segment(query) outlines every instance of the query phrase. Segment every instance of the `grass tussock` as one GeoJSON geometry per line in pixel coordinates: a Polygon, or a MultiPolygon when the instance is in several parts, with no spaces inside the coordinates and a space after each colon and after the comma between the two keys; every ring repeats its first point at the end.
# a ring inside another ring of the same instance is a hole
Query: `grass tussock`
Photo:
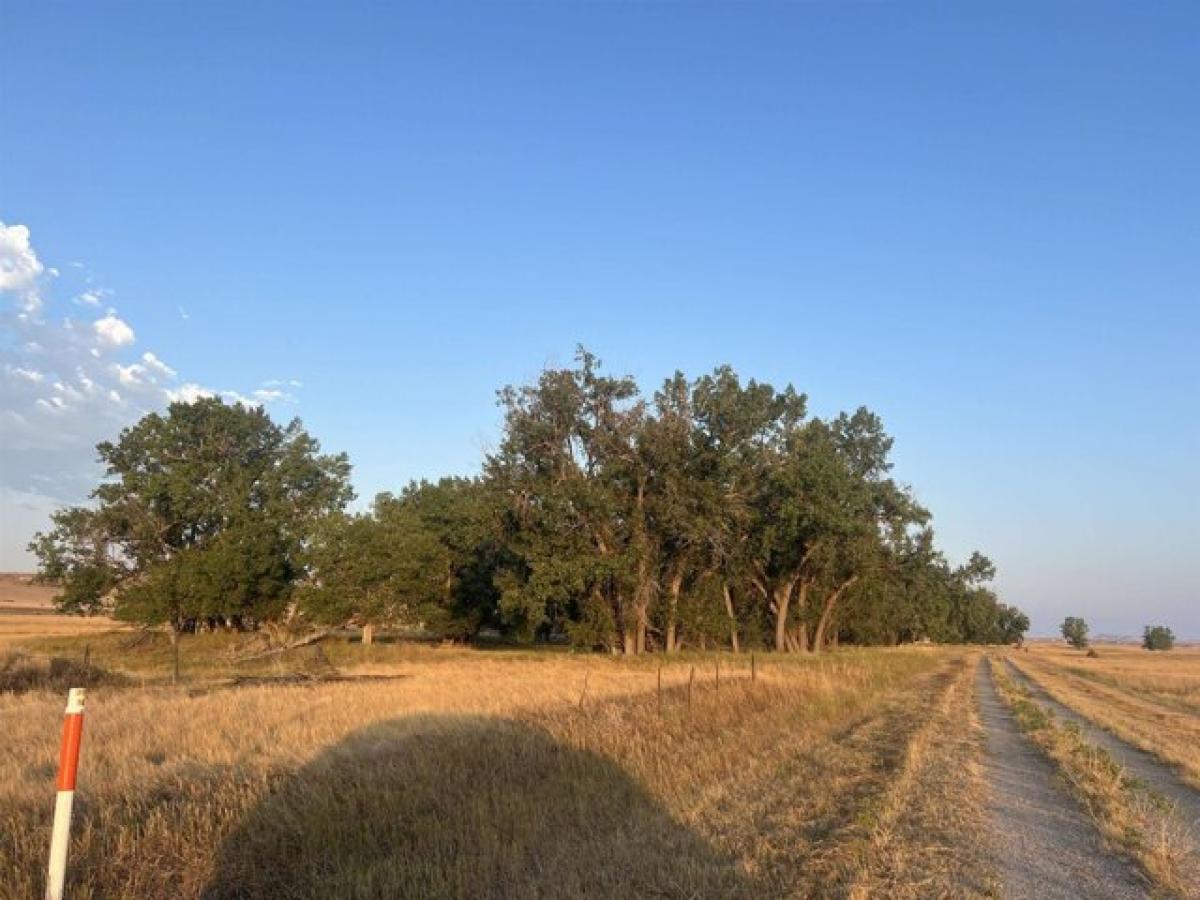
{"type": "Polygon", "coordinates": [[[1104,749],[1087,742],[1075,724],[1058,722],[1052,712],[1036,702],[1026,689],[1012,680],[995,660],[990,660],[992,675],[1001,696],[1012,710],[1022,731],[1055,762],[1061,775],[1108,840],[1137,863],[1158,890],[1170,896],[1193,896],[1189,891],[1196,873],[1192,844],[1163,800],[1141,786],[1104,749]]]}
{"type": "MultiPolygon", "coordinates": [[[[90,695],[70,877],[72,898],[505,896],[844,897],[855,881],[862,818],[905,770],[906,748],[960,674],[961,655],[955,651],[850,652],[794,661],[759,658],[753,683],[748,659],[722,656],[719,688],[712,656],[667,664],[660,708],[657,661],[432,650],[360,671],[381,679],[191,688],[102,686],[90,695]],[[687,687],[692,666],[697,670],[689,706],[687,687]]],[[[13,875],[0,884],[0,897],[38,895],[49,825],[62,698],[32,692],[0,698],[8,740],[0,747],[0,870],[13,875]]]]}

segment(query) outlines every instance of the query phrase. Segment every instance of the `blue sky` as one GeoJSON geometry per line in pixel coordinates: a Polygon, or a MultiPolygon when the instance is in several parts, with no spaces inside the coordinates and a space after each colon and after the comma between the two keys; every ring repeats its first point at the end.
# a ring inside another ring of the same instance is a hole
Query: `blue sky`
{"type": "Polygon", "coordinates": [[[897,472],[933,510],[941,541],[954,558],[980,547],[999,564],[1001,590],[1047,633],[1067,614],[1084,615],[1097,631],[1130,633],[1155,620],[1200,638],[1200,363],[1200,8],[1194,4],[517,3],[392,5],[7,3],[0,12],[0,203],[9,256],[0,348],[4,363],[1,567],[27,567],[20,549],[52,505],[77,498],[94,473],[87,445],[187,384],[267,399],[275,416],[299,415],[328,448],[350,452],[362,496],[423,476],[472,471],[499,433],[493,390],[569,360],[578,341],[650,389],[677,367],[695,375],[725,361],[747,375],[798,385],[819,415],[865,404],[882,414],[896,438],[897,472]]]}

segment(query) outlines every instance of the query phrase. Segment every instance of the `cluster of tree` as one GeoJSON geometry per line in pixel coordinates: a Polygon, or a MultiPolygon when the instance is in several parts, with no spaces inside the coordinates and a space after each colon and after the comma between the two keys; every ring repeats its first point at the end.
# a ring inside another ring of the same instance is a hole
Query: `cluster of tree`
{"type": "Polygon", "coordinates": [[[891,441],[877,416],[865,409],[827,419],[808,416],[805,395],[739,377],[727,366],[692,381],[677,373],[646,399],[632,379],[604,374],[596,358],[581,349],[574,367],[545,371],[535,383],[500,391],[505,420],[502,442],[486,459],[481,477],[414,483],[397,495],[381,494],[367,513],[347,514],[349,467],[345,456],[325,456],[296,421],[281,429],[261,411],[207,399],[149,416],[99,451],[109,475],[95,493],[94,507],[64,509],[32,545],[44,576],[62,582],[64,607],[87,612],[110,602],[121,617],[182,627],[210,619],[246,627],[288,616],[315,622],[419,627],[433,633],[471,639],[487,628],[518,639],[567,638],[579,645],[639,652],[689,647],[767,645],[782,651],[819,651],[838,642],[891,643],[918,640],[994,643],[1020,641],[1030,622],[987,588],[995,568],[978,552],[964,566],[952,567],[934,545],[929,513],[891,475],[891,441]]]}

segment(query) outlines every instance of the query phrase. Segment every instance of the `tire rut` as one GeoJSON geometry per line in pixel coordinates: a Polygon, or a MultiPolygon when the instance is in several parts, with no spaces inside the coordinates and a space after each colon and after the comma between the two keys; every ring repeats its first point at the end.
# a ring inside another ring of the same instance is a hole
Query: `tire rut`
{"type": "Polygon", "coordinates": [[[988,812],[993,835],[994,867],[1000,879],[1002,897],[1047,900],[1072,900],[1082,897],[1111,900],[1150,897],[1143,879],[1130,863],[1108,851],[1096,829],[1058,780],[1054,765],[1024,738],[1011,712],[998,695],[986,662],[981,661],[976,673],[976,689],[985,736],[985,773],[990,790],[988,812]]]}
{"type": "Polygon", "coordinates": [[[1006,664],[1014,679],[1029,690],[1038,702],[1052,711],[1059,719],[1077,724],[1086,740],[1104,749],[1134,778],[1173,804],[1175,814],[1194,844],[1200,837],[1200,792],[1183,783],[1168,766],[1150,754],[1122,740],[1054,698],[1031,676],[1007,659],[1006,664]]]}

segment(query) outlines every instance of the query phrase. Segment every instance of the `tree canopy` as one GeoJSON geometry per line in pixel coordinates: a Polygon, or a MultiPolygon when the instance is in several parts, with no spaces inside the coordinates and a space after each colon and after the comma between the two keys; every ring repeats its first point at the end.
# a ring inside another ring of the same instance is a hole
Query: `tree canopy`
{"type": "Polygon", "coordinates": [[[1061,627],[1062,636],[1071,646],[1077,649],[1085,649],[1089,643],[1088,633],[1090,629],[1082,617],[1066,617],[1061,627]]]}
{"type": "Polygon", "coordinates": [[[88,612],[111,600],[122,617],[152,624],[214,618],[250,625],[290,615],[315,623],[401,626],[466,640],[489,628],[517,640],[555,639],[632,654],[685,648],[767,646],[782,652],[818,652],[844,641],[867,644],[925,640],[990,643],[1020,641],[1029,619],[988,588],[996,569],[981,553],[954,567],[936,546],[930,513],[892,473],[892,440],[879,417],[865,407],[828,417],[810,416],[807,397],[794,388],[743,379],[727,365],[693,379],[678,371],[647,397],[632,378],[607,374],[594,354],[580,348],[573,366],[545,370],[534,382],[499,390],[504,432],[477,477],[413,482],[397,494],[381,493],[366,512],[347,513],[349,464],[345,456],[326,456],[298,422],[276,426],[263,411],[212,399],[171,406],[166,415],[152,414],[98,450],[107,471],[91,506],[63,509],[33,543],[43,576],[61,582],[63,608],[88,612]]]}
{"type": "Polygon", "coordinates": [[[173,403],[164,415],[153,413],[97,448],[106,476],[93,493],[94,506],[68,508],[55,513],[51,531],[36,534],[30,548],[38,557],[42,576],[62,583],[61,606],[72,611],[95,611],[110,602],[116,617],[146,623],[167,623],[178,629],[188,621],[207,619],[259,622],[281,617],[304,570],[304,547],[314,529],[330,515],[341,510],[351,497],[348,461],[344,455],[320,455],[318,444],[296,420],[285,426],[276,425],[263,410],[209,398],[190,403],[173,403]]]}
{"type": "Polygon", "coordinates": [[[1158,625],[1148,625],[1144,627],[1143,644],[1144,649],[1155,651],[1157,650],[1166,651],[1174,648],[1175,638],[1172,629],[1166,626],[1158,625]]]}

